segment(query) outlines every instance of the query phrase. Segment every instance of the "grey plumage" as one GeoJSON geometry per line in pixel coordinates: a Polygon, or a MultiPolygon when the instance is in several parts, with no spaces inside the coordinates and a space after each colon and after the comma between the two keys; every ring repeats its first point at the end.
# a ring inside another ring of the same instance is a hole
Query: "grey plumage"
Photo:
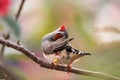
{"type": "Polygon", "coordinates": [[[53,32],[46,34],[42,39],[42,48],[43,54],[47,61],[51,63],[63,64],[67,64],[68,66],[81,57],[85,55],[91,55],[90,53],[82,51],[80,51],[72,47],[69,43],[72,39],[73,41],[73,38],[69,39],[68,33],[66,29],[65,30],[64,26],[61,27],[53,32]],[[57,58],[57,62],[56,60],[57,58]]]}
{"type": "Polygon", "coordinates": [[[42,39],[42,49],[45,54],[53,54],[55,51],[59,51],[56,49],[61,47],[62,48],[61,51],[62,49],[63,51],[64,45],[65,47],[68,42],[68,32],[66,31],[59,31],[59,29],[58,29],[55,31],[45,35],[42,39]],[[62,35],[62,37],[56,40],[54,40],[54,35],[58,34],[58,33],[62,35]]]}

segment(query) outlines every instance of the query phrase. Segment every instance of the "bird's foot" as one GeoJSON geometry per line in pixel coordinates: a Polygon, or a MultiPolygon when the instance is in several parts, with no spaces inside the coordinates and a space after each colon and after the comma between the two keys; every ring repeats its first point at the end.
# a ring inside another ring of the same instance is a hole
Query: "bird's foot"
{"type": "Polygon", "coordinates": [[[68,73],[67,71],[68,75],[70,75],[70,70],[71,72],[72,68],[69,64],[67,67],[68,69],[68,73]]]}
{"type": "Polygon", "coordinates": [[[58,65],[56,63],[52,62],[53,67],[56,67],[58,65]]]}
{"type": "Polygon", "coordinates": [[[55,68],[56,67],[59,60],[59,58],[58,60],[57,58],[53,60],[52,64],[55,68]]]}

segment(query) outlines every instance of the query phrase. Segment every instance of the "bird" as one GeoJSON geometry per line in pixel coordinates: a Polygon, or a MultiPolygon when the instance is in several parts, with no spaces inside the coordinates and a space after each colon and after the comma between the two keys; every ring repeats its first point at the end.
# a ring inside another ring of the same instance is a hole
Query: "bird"
{"type": "Polygon", "coordinates": [[[80,57],[87,55],[91,55],[91,53],[83,51],[80,50],[80,51],[74,48],[70,43],[70,41],[71,41],[75,38],[69,38],[69,35],[67,30],[65,26],[63,25],[61,25],[58,29],[45,35],[46,36],[43,36],[41,44],[43,45],[41,45],[42,49],[42,52],[44,57],[47,61],[48,62],[54,65],[55,66],[59,65],[57,64],[62,65],[66,65],[70,70],[71,68],[72,63],[77,62],[75,61],[79,60],[80,57]]]}

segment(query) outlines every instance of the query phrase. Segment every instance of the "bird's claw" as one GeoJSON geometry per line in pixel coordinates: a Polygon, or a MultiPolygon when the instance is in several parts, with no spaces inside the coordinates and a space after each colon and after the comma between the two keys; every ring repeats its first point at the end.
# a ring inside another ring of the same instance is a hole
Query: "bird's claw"
{"type": "Polygon", "coordinates": [[[56,63],[52,62],[53,67],[56,67],[58,65],[56,63]]]}
{"type": "Polygon", "coordinates": [[[53,60],[52,64],[55,68],[56,67],[59,60],[59,58],[58,60],[57,58],[53,60]]]}

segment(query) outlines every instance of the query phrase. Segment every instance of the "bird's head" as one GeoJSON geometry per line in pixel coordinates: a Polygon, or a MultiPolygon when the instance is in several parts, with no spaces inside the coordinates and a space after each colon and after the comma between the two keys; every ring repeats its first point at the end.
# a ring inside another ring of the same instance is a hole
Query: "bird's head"
{"type": "Polygon", "coordinates": [[[64,39],[68,38],[68,33],[66,28],[63,24],[62,26],[60,26],[57,30],[53,32],[52,40],[55,41],[61,38],[66,38],[64,39]]]}

